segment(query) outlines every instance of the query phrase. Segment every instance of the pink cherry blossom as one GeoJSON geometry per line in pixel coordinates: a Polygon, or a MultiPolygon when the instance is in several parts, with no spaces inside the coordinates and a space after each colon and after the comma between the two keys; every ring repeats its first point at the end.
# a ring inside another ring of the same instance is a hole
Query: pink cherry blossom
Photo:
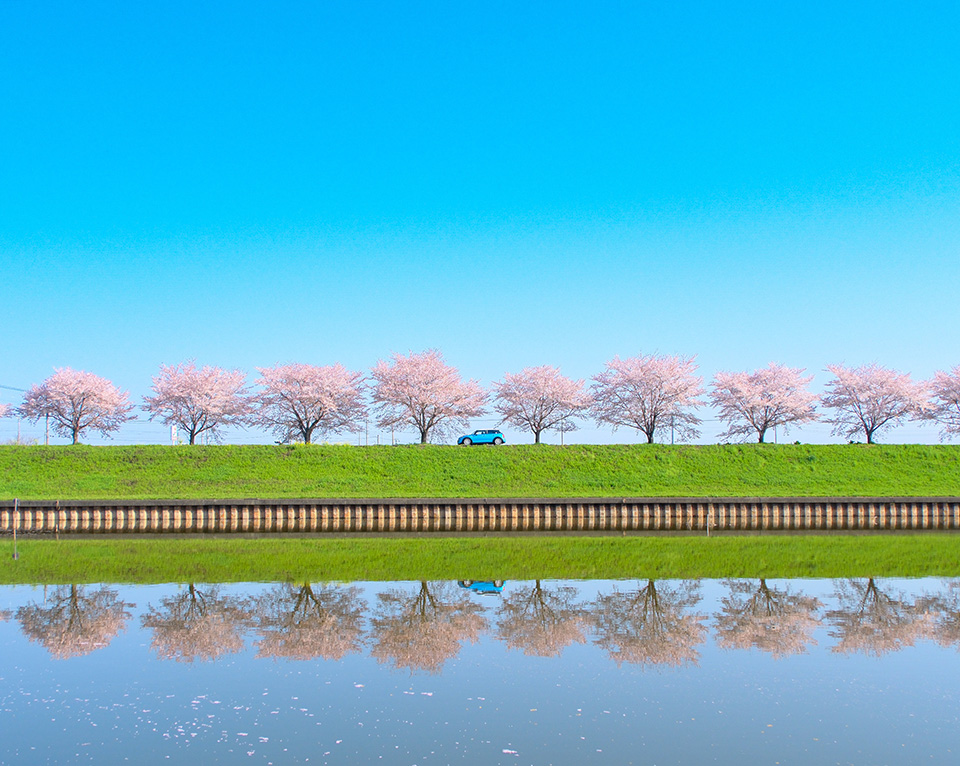
{"type": "Polygon", "coordinates": [[[249,624],[252,615],[245,601],[231,595],[222,593],[217,585],[198,585],[191,582],[187,588],[170,597],[160,599],[160,606],[148,605],[148,610],[140,617],[142,626],[153,631],[151,646],[161,659],[188,663],[214,660],[224,655],[241,651],[244,647],[243,631],[249,624]]]}
{"type": "Polygon", "coordinates": [[[61,368],[41,384],[32,386],[25,395],[24,402],[19,411],[25,418],[35,421],[48,416],[55,432],[71,438],[73,444],[77,444],[82,433],[91,429],[107,436],[133,417],[129,414],[133,408],[129,403],[127,393],[120,390],[108,380],[85,371],[75,371],[69,368],[61,368]]]}
{"type": "Polygon", "coordinates": [[[536,444],[540,444],[541,432],[548,430],[569,431],[575,430],[577,426],[573,419],[585,410],[591,403],[591,398],[585,390],[583,380],[574,381],[563,376],[558,368],[549,366],[532,367],[515,374],[506,374],[503,381],[493,383],[496,398],[495,409],[501,416],[503,422],[533,432],[536,444]]]}
{"type": "Polygon", "coordinates": [[[718,646],[725,649],[744,649],[755,648],[768,652],[776,659],[807,652],[808,647],[817,643],[813,634],[820,625],[819,613],[822,603],[816,598],[793,592],[788,588],[771,587],[764,578],[756,586],[745,580],[728,580],[729,594],[722,598],[722,611],[714,616],[718,646]]]}
{"type": "Polygon", "coordinates": [[[803,377],[803,368],[790,368],[773,362],[769,366],[752,372],[719,372],[715,375],[710,398],[713,405],[719,409],[719,417],[729,425],[720,438],[726,439],[756,434],[759,443],[763,443],[768,430],[782,426],[785,430],[791,425],[817,420],[813,403],[817,397],[806,390],[813,376],[803,377]]]}
{"type": "Polygon", "coordinates": [[[489,624],[482,606],[457,589],[449,582],[435,582],[421,581],[417,593],[412,593],[405,588],[397,588],[378,594],[378,603],[370,620],[371,644],[370,655],[380,663],[389,663],[398,669],[418,670],[439,673],[446,662],[459,654],[463,643],[475,643],[487,629],[489,624]]]}
{"type": "Polygon", "coordinates": [[[932,395],[932,400],[925,416],[943,426],[941,433],[941,439],[960,434],[960,364],[949,373],[937,371],[929,385],[932,395]]]}
{"type": "Polygon", "coordinates": [[[113,638],[124,629],[131,614],[127,609],[136,605],[120,600],[116,590],[104,586],[60,585],[44,591],[43,603],[33,602],[17,609],[17,617],[27,638],[44,646],[55,659],[64,659],[85,655],[109,645],[113,638]]]}
{"type": "Polygon", "coordinates": [[[841,654],[861,654],[877,657],[909,647],[929,635],[933,615],[927,613],[922,604],[905,598],[903,593],[894,592],[870,577],[865,582],[861,578],[835,582],[837,608],[825,613],[826,624],[830,626],[829,633],[837,641],[830,651],[841,654]]]}
{"type": "Polygon", "coordinates": [[[578,592],[574,587],[551,583],[545,586],[537,579],[532,586],[519,585],[503,596],[497,611],[497,636],[511,649],[518,649],[528,656],[551,657],[560,656],[564,649],[573,643],[586,644],[587,618],[585,607],[577,601],[578,592]]]}
{"type": "Polygon", "coordinates": [[[395,353],[390,362],[380,360],[372,371],[373,385],[373,398],[379,426],[385,428],[409,425],[417,429],[422,443],[427,443],[431,435],[442,439],[450,435],[455,427],[467,427],[470,418],[484,414],[485,393],[477,381],[462,382],[458,371],[445,363],[439,351],[429,350],[405,356],[395,353]]]}
{"type": "Polygon", "coordinates": [[[873,442],[877,434],[907,420],[921,417],[927,405],[925,384],[913,382],[908,375],[873,364],[848,369],[841,365],[828,365],[826,369],[836,376],[827,384],[825,394],[821,397],[822,405],[833,413],[823,419],[834,426],[832,433],[851,439],[861,433],[865,436],[868,444],[873,442]]]}
{"type": "Polygon", "coordinates": [[[339,660],[351,653],[360,652],[364,645],[364,633],[366,602],[362,597],[360,588],[327,583],[294,585],[290,584],[276,585],[270,590],[250,600],[253,622],[260,636],[257,645],[257,657],[271,657],[276,659],[311,660],[318,658],[339,660]]]}
{"type": "Polygon", "coordinates": [[[150,419],[159,418],[163,423],[181,428],[188,433],[190,445],[195,444],[196,436],[205,432],[214,438],[218,438],[222,427],[230,425],[243,425],[252,411],[250,394],[245,387],[245,373],[240,370],[229,371],[218,367],[205,366],[199,370],[192,360],[175,366],[161,365],[160,373],[153,378],[152,389],[156,395],[144,398],[143,409],[150,414],[150,419]]]}
{"type": "Polygon", "coordinates": [[[637,429],[646,435],[648,443],[653,443],[657,429],[670,428],[680,440],[697,438],[700,419],[689,410],[704,405],[699,398],[703,393],[702,380],[696,373],[697,367],[693,357],[646,355],[621,360],[618,356],[606,363],[606,371],[594,377],[592,389],[594,399],[593,412],[598,424],[607,423],[615,429],[621,426],[637,429]]]}
{"type": "Polygon", "coordinates": [[[298,438],[308,445],[314,433],[336,433],[359,430],[367,413],[363,400],[362,375],[348,370],[339,363],[331,366],[316,366],[304,364],[290,364],[267,368],[257,368],[262,377],[256,383],[264,389],[257,399],[259,407],[255,420],[258,424],[272,429],[285,441],[298,438]]]}
{"type": "Polygon", "coordinates": [[[639,581],[634,588],[616,585],[611,593],[601,593],[589,608],[595,629],[595,643],[607,651],[618,666],[627,663],[645,667],[699,665],[700,647],[706,639],[706,615],[693,611],[701,600],[699,581],[690,580],[658,583],[651,579],[644,584],[639,581]]]}

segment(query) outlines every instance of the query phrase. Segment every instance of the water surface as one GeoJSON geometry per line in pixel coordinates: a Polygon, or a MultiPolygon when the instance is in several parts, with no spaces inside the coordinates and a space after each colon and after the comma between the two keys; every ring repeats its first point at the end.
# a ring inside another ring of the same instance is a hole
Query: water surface
{"type": "Polygon", "coordinates": [[[491,764],[694,763],[956,763],[960,748],[958,690],[960,678],[960,581],[934,579],[639,581],[540,581],[493,583],[425,582],[119,586],[0,587],[0,763],[110,762],[491,764]]]}

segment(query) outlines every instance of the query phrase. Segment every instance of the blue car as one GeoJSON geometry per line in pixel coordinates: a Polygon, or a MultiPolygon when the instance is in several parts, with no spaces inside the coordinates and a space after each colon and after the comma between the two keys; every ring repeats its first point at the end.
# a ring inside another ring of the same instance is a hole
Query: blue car
{"type": "Polygon", "coordinates": [[[499,445],[503,444],[505,440],[502,432],[498,430],[476,430],[473,434],[461,436],[458,440],[458,444],[466,446],[486,444],[499,445]]]}
{"type": "Polygon", "coordinates": [[[499,580],[493,581],[481,581],[463,580],[465,581],[458,581],[459,588],[463,588],[482,595],[497,595],[501,593],[505,582],[499,580]]]}

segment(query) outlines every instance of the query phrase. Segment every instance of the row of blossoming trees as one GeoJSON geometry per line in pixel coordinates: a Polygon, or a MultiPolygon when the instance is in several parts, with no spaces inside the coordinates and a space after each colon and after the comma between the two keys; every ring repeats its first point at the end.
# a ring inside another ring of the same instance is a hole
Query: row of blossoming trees
{"type": "MultiPolygon", "coordinates": [[[[834,435],[873,442],[878,434],[908,420],[930,420],[940,424],[942,438],[960,434],[960,365],[949,372],[938,371],[931,381],[915,382],[906,374],[874,364],[853,368],[833,364],[826,368],[833,376],[821,397],[807,390],[812,378],[799,369],[774,363],[753,372],[717,372],[707,393],[692,357],[653,355],[611,360],[589,383],[564,377],[556,367],[541,366],[506,375],[486,392],[476,380],[467,381],[434,350],[379,361],[367,378],[340,365],[289,364],[259,369],[254,391],[247,386],[245,372],[187,363],[162,367],[141,407],[150,417],[185,431],[192,445],[201,434],[217,439],[225,426],[256,427],[271,430],[282,440],[310,443],[318,434],[357,433],[372,414],[380,428],[416,429],[422,442],[444,440],[492,407],[503,423],[531,432],[538,444],[544,431],[574,431],[578,419],[592,418],[600,425],[637,429],[651,444],[666,429],[682,441],[699,437],[701,420],[695,412],[709,402],[727,427],[720,440],[764,440],[771,430],[821,420],[832,425],[834,435]]],[[[134,417],[129,395],[96,374],[65,368],[29,390],[16,413],[34,421],[47,418],[57,432],[77,442],[88,429],[108,435],[134,417]]]]}
{"type": "MultiPolygon", "coordinates": [[[[619,582],[590,599],[573,586],[557,582],[512,582],[490,611],[452,583],[432,581],[398,584],[380,592],[372,609],[359,586],[327,583],[284,583],[250,597],[222,591],[218,586],[191,584],[145,608],[139,624],[152,634],[151,646],[160,658],[187,662],[211,660],[244,650],[248,631],[256,634],[256,656],[289,660],[338,659],[366,651],[378,661],[406,669],[440,672],[445,663],[458,655],[463,644],[475,642],[486,633],[529,656],[557,657],[569,646],[592,641],[616,662],[652,667],[697,664],[712,621],[717,646],[724,649],[759,649],[777,659],[806,653],[818,643],[817,630],[826,627],[835,653],[881,656],[930,639],[945,648],[960,648],[960,586],[951,580],[932,591],[913,596],[872,578],[867,580],[834,580],[834,595],[825,602],[788,584],[741,580],[723,581],[727,591],[712,614],[701,608],[701,583],[692,580],[619,582]]],[[[25,635],[45,647],[56,659],[84,655],[106,647],[130,620],[135,604],[124,602],[114,588],[64,584],[19,608],[15,614],[25,635]]]]}

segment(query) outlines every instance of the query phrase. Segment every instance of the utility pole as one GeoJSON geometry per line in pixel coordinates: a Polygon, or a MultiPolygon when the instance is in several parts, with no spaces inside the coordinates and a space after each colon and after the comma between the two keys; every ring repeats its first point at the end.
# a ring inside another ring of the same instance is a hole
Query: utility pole
{"type": "Polygon", "coordinates": [[[13,536],[14,547],[13,556],[13,560],[18,560],[19,556],[17,548],[17,529],[19,525],[19,500],[15,497],[14,504],[13,536]]]}

